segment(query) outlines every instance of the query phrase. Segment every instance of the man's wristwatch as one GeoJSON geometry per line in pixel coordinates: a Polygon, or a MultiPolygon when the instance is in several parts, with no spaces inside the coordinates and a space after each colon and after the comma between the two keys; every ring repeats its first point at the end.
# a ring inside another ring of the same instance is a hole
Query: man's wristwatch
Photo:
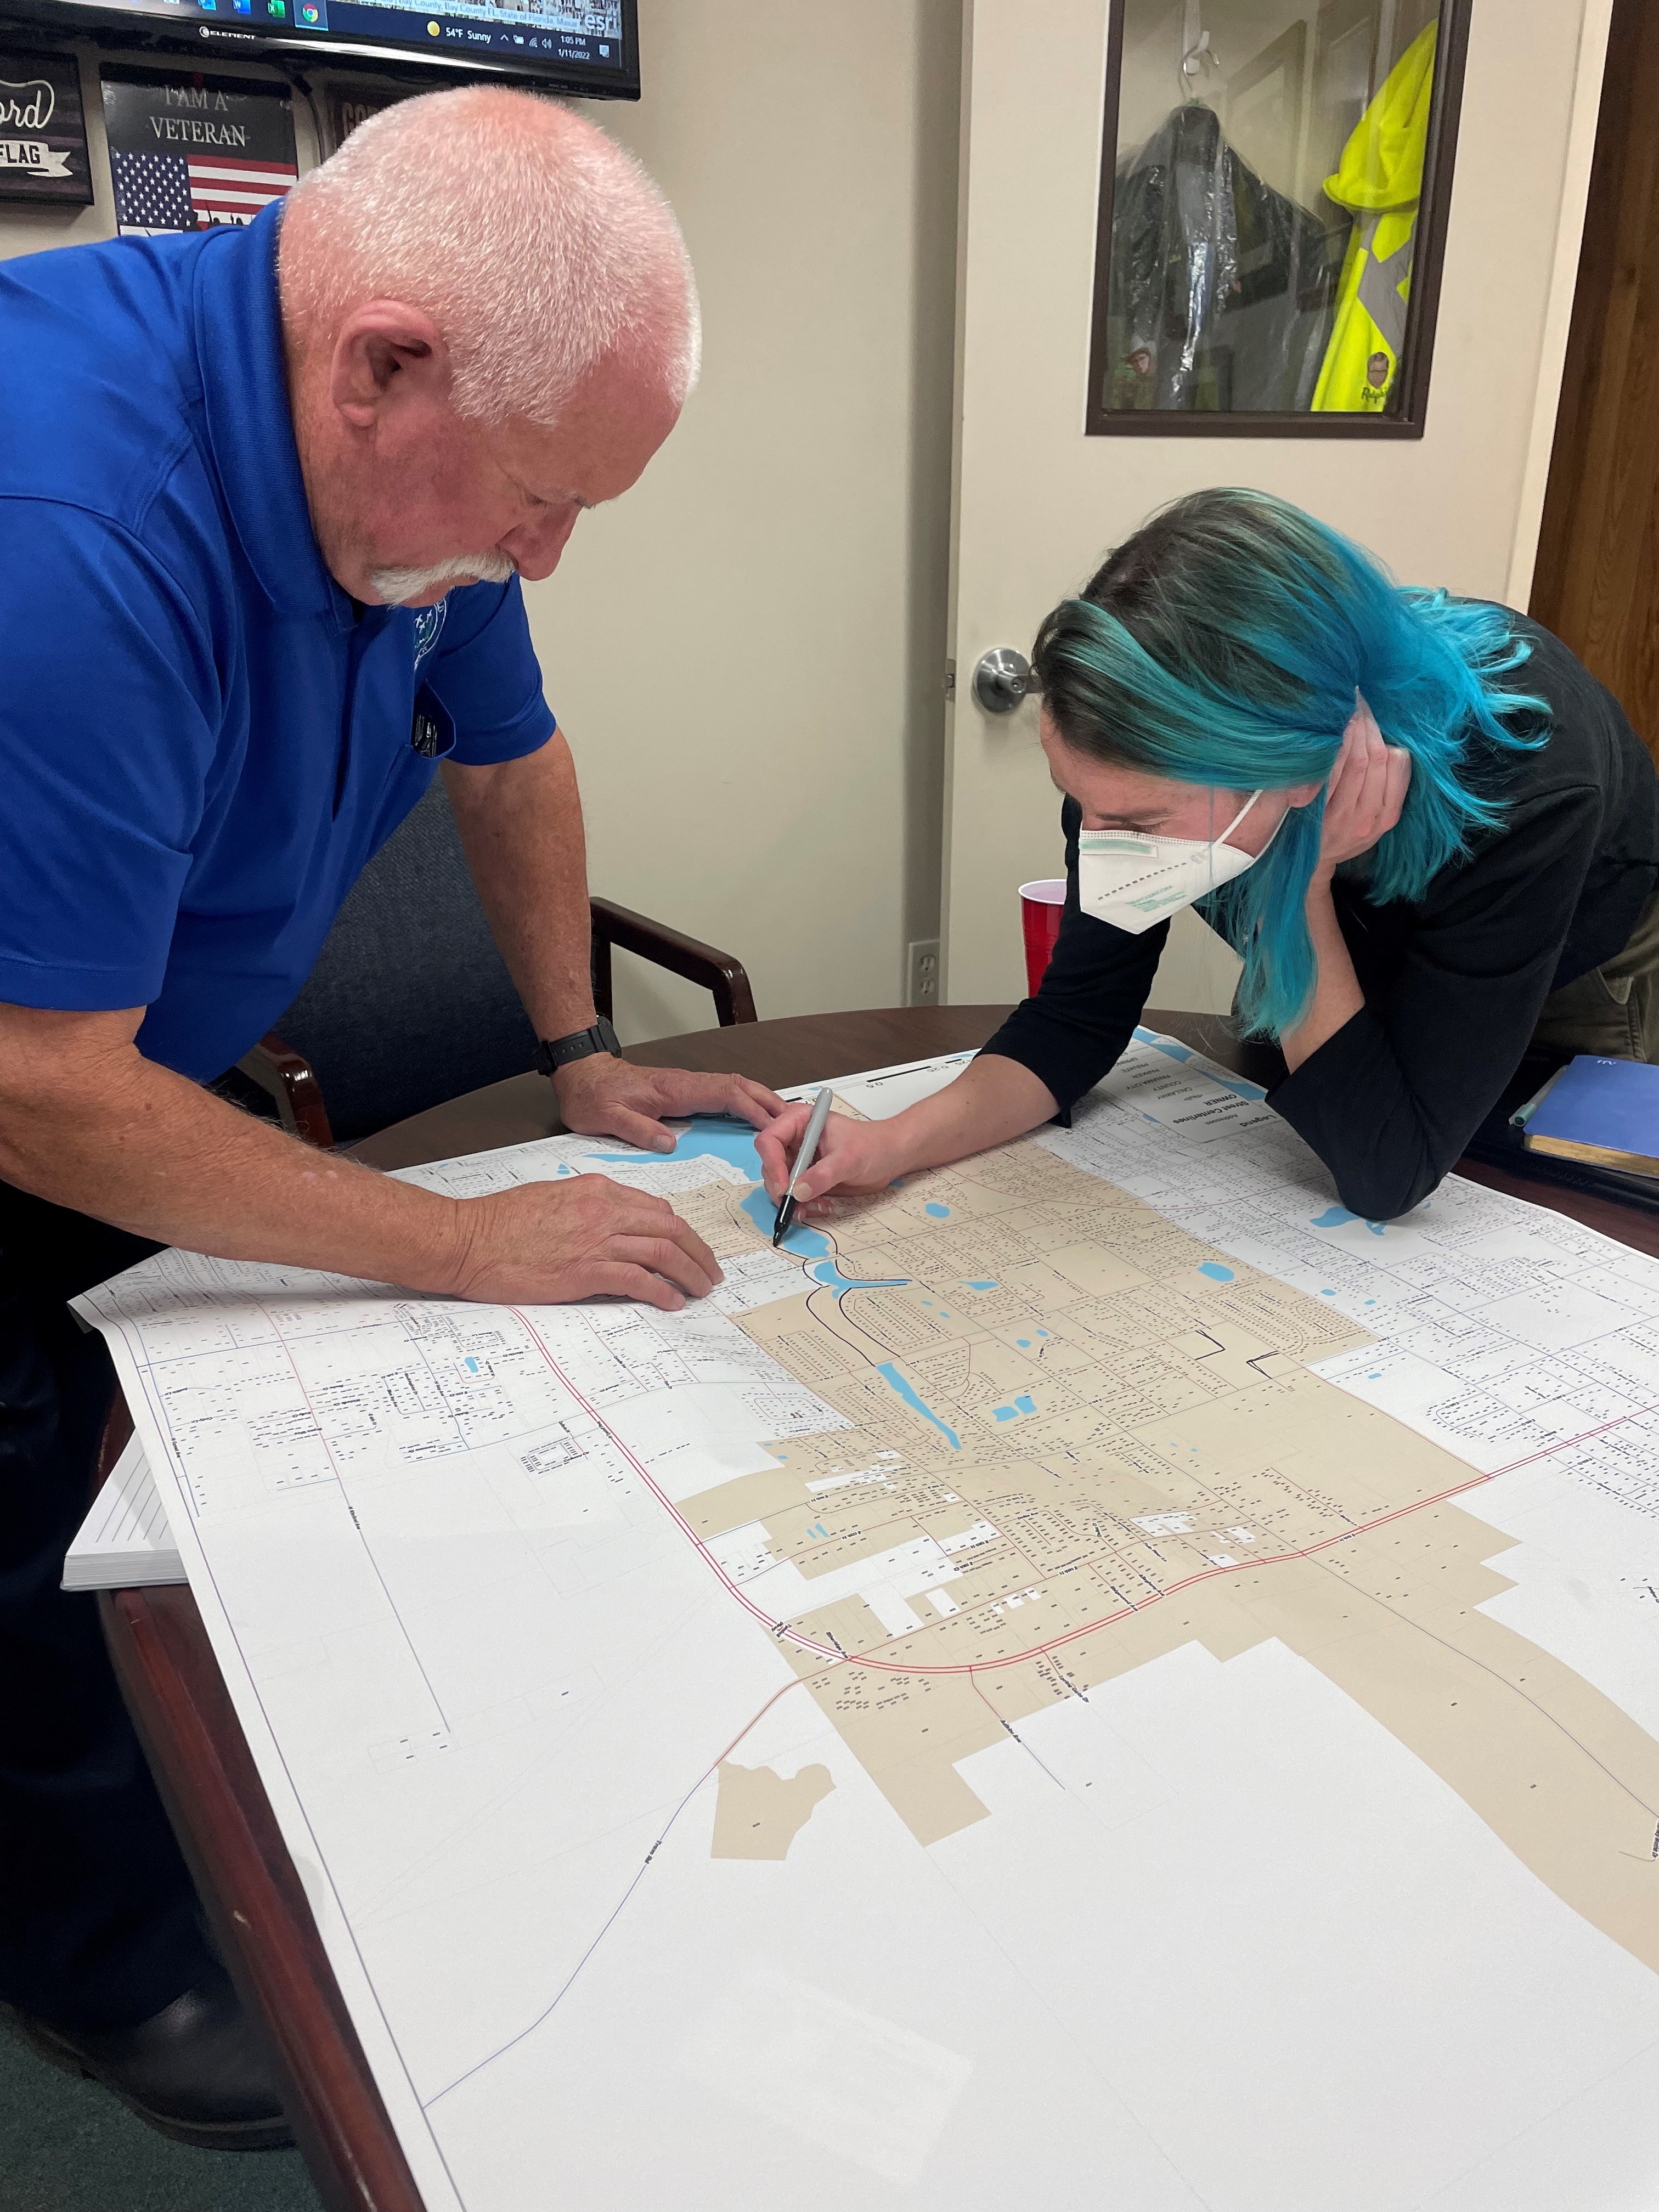
{"type": "Polygon", "coordinates": [[[612,1023],[602,1016],[592,1027],[552,1040],[539,1040],[532,1060],[537,1071],[550,1078],[557,1069],[583,1058],[603,1053],[621,1058],[622,1048],[612,1023]]]}

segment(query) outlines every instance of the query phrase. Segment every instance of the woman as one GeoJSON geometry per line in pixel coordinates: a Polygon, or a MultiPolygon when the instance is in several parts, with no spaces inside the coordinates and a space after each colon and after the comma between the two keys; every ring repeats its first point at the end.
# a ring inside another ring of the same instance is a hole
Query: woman
{"type": "MultiPolygon", "coordinates": [[[[1615,701],[1549,633],[1504,608],[1395,586],[1366,553],[1292,506],[1260,492],[1215,489],[1189,496],[1144,526],[1042,624],[1033,658],[1042,695],[1042,744],[1063,803],[1069,890],[1057,948],[1042,982],[950,1087],[890,1121],[866,1125],[835,1116],[798,1197],[884,1187],[898,1176],[994,1146],[1065,1112],[1114,1065],[1142,1015],[1173,909],[1193,902],[1243,958],[1237,1006],[1244,1030],[1278,1041],[1289,1071],[1267,1101],[1320,1154],[1350,1209],[1373,1220],[1401,1215],[1434,1189],[1501,1094],[1530,1042],[1639,1060],[1659,1059],[1659,777],[1615,701]]],[[[807,1109],[786,1114],[760,1141],[769,1192],[781,1192],[807,1109]]]]}

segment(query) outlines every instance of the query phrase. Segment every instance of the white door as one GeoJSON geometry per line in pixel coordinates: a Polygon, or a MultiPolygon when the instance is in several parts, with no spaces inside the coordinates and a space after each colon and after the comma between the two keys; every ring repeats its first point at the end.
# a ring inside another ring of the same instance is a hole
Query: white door
{"type": "MultiPolygon", "coordinates": [[[[1191,489],[1229,483],[1264,488],[1294,500],[1376,550],[1401,579],[1526,605],[1583,209],[1611,0],[1474,0],[1426,432],[1419,441],[1084,435],[1084,419],[1109,16],[1107,0],[968,0],[965,26],[958,368],[960,408],[950,648],[957,671],[946,759],[943,926],[946,995],[957,1004],[1014,999],[1024,991],[1016,886],[1060,870],[1058,808],[1037,746],[1034,708],[993,719],[974,704],[969,679],[980,654],[1001,644],[1028,650],[1040,617],[1152,510],[1191,489]]],[[[1204,1010],[1228,1006],[1237,963],[1190,915],[1172,938],[1153,1003],[1204,1010]]],[[[1178,38],[1198,19],[1252,22],[1266,44],[1297,16],[1319,35],[1322,0],[1170,0],[1170,100],[1177,99],[1178,38]]]]}

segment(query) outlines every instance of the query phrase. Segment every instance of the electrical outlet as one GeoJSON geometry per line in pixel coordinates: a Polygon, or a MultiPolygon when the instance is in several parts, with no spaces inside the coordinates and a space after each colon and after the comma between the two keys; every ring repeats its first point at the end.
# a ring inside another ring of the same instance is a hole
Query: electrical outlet
{"type": "Polygon", "coordinates": [[[907,1003],[913,1006],[938,1004],[939,1000],[939,939],[913,940],[908,949],[907,1003]]]}

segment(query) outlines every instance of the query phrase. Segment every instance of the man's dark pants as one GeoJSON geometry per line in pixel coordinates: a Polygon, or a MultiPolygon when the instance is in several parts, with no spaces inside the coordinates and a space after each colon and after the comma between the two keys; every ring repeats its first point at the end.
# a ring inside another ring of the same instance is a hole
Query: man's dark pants
{"type": "Polygon", "coordinates": [[[151,1779],[104,1647],[93,1596],[59,1591],[64,1554],[88,1506],[99,1438],[115,1383],[101,1336],[82,1329],[64,1302],[149,1255],[157,1247],[0,1183],[0,1999],[64,2027],[119,2028],[150,2017],[199,1978],[206,1960],[190,1878],[151,1779]]]}

